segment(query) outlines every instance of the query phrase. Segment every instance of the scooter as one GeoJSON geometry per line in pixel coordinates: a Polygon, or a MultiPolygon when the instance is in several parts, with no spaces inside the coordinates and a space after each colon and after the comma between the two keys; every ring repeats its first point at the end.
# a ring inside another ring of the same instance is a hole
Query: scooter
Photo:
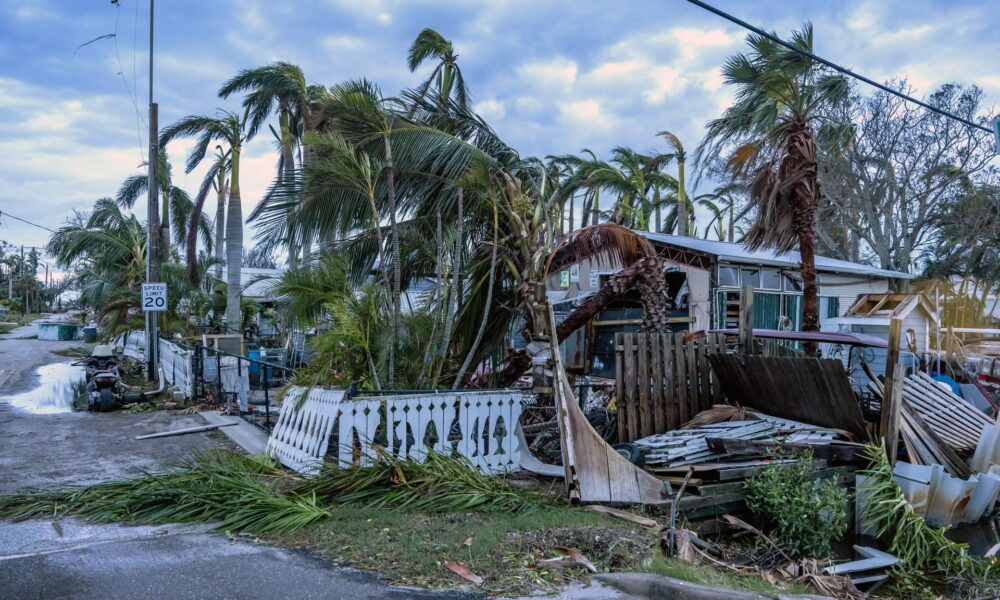
{"type": "Polygon", "coordinates": [[[91,355],[73,364],[85,366],[85,374],[89,409],[101,412],[107,412],[113,410],[120,401],[124,387],[118,371],[118,361],[109,345],[99,345],[94,348],[91,355]]]}

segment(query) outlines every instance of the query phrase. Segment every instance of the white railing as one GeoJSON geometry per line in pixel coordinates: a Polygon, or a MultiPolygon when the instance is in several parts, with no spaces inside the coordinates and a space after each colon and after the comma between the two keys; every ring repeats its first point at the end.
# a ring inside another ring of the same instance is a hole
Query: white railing
{"type": "Polygon", "coordinates": [[[160,339],[159,344],[159,351],[160,361],[165,379],[188,399],[195,398],[195,378],[193,364],[194,351],[184,348],[165,340],[160,339]]]}
{"type": "Polygon", "coordinates": [[[139,331],[126,331],[115,343],[115,347],[121,347],[124,356],[135,360],[145,360],[145,337],[143,332],[139,331]]]}
{"type": "Polygon", "coordinates": [[[311,471],[327,452],[328,439],[334,430],[337,434],[337,462],[342,467],[370,464],[374,452],[372,445],[377,444],[393,455],[419,461],[424,460],[430,450],[444,454],[461,454],[484,473],[495,474],[517,470],[520,465],[520,449],[515,433],[521,411],[523,394],[518,391],[467,391],[372,397],[342,401],[342,392],[313,388],[304,402],[299,403],[305,388],[292,387],[285,394],[278,423],[271,436],[272,453],[282,459],[289,456],[288,466],[309,465],[311,471]],[[338,415],[335,426],[329,415],[338,415]]]}
{"type": "Polygon", "coordinates": [[[219,390],[218,383],[221,375],[221,391],[225,394],[235,394],[241,411],[246,412],[249,407],[249,363],[234,356],[221,355],[221,365],[219,361],[220,355],[203,347],[202,376],[204,384],[214,391],[219,390]]]}

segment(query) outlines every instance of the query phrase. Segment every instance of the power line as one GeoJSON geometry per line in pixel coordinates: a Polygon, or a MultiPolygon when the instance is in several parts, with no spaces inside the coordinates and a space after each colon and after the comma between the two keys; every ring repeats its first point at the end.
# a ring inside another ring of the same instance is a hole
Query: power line
{"type": "Polygon", "coordinates": [[[48,227],[34,223],[30,221],[17,217],[13,215],[8,212],[0,211],[0,218],[4,215],[27,224],[46,230],[53,233],[57,233],[56,231],[48,227]]]}
{"type": "Polygon", "coordinates": [[[902,99],[915,104],[945,117],[953,119],[966,125],[993,134],[993,130],[903,93],[816,55],[811,52],[799,48],[775,36],[736,17],[699,0],[686,0],[689,2],[785,47],[790,50],[823,64],[841,73],[852,77],[902,99]]]}

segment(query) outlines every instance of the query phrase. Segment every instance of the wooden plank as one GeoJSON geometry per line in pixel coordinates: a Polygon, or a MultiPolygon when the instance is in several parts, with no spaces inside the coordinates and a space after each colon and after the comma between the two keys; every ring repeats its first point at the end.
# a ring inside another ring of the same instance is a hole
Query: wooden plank
{"type": "Polygon", "coordinates": [[[699,401],[697,362],[696,345],[693,343],[684,344],[685,358],[687,365],[687,391],[689,418],[693,418],[701,409],[699,401]]]}
{"type": "Polygon", "coordinates": [[[636,337],[638,380],[639,417],[640,421],[636,430],[640,432],[641,438],[657,433],[654,429],[653,409],[651,404],[650,393],[651,378],[649,370],[649,356],[650,336],[646,333],[638,333],[636,337]]]}
{"type": "Polygon", "coordinates": [[[664,369],[662,333],[650,334],[651,366],[651,401],[653,406],[654,422],[654,433],[658,434],[667,431],[667,425],[664,386],[664,369]]]}
{"type": "Polygon", "coordinates": [[[811,450],[814,458],[842,462],[861,462],[864,449],[864,445],[855,445],[833,444],[775,442],[770,440],[750,440],[708,437],[705,442],[712,451],[724,453],[735,456],[746,456],[761,455],[766,456],[775,452],[793,453],[798,451],[811,450]]]}
{"type": "Polygon", "coordinates": [[[624,442],[628,439],[627,434],[626,401],[626,386],[629,384],[626,376],[624,364],[624,338],[626,334],[619,332],[615,334],[616,362],[616,397],[617,419],[618,439],[624,442]]]}
{"type": "Polygon", "coordinates": [[[902,400],[902,375],[899,371],[898,362],[902,331],[902,319],[894,316],[890,322],[888,345],[883,388],[884,392],[880,412],[880,426],[879,433],[882,437],[890,465],[894,465],[896,461],[899,427],[902,400]]]}
{"type": "Polygon", "coordinates": [[[694,415],[689,414],[686,358],[684,350],[683,337],[683,333],[676,333],[673,338],[673,346],[674,366],[673,373],[676,389],[675,401],[678,407],[678,423],[673,427],[678,428],[685,423],[694,415]]]}
{"type": "Polygon", "coordinates": [[[739,330],[739,347],[742,354],[748,355],[753,354],[753,328],[754,324],[753,319],[753,311],[754,289],[752,285],[743,285],[740,291],[738,328],[739,330]]]}
{"type": "Polygon", "coordinates": [[[625,417],[626,431],[625,438],[619,441],[630,442],[639,438],[637,396],[637,380],[635,360],[635,354],[634,335],[624,335],[624,360],[626,387],[625,405],[623,411],[619,411],[619,418],[625,417]]]}

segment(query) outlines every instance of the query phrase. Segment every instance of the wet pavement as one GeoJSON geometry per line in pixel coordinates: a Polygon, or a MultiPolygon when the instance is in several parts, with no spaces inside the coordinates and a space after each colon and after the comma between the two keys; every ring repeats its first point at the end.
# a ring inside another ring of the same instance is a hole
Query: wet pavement
{"type": "MultiPolygon", "coordinates": [[[[202,526],[130,527],[84,524],[70,518],[58,521],[36,520],[23,523],[0,522],[0,600],[51,598],[207,598],[346,598],[369,599],[435,598],[447,600],[479,597],[458,592],[436,593],[391,587],[372,574],[333,566],[313,554],[263,545],[210,533],[202,526]]],[[[0,337],[0,495],[28,488],[59,488],[125,477],[178,464],[196,451],[231,445],[221,433],[211,432],[136,441],[136,435],[206,424],[202,417],[161,411],[147,414],[68,412],[65,392],[76,376],[67,366],[73,360],[52,353],[76,343],[29,339],[38,329],[29,325],[0,337]]]]}

